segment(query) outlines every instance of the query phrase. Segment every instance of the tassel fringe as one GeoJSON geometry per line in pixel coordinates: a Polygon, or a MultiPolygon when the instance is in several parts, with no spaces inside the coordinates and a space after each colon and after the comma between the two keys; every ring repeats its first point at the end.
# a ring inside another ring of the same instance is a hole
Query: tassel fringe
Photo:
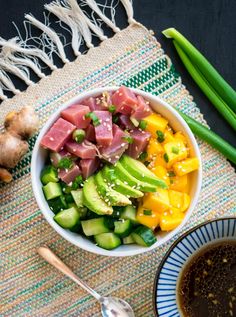
{"type": "Polygon", "coordinates": [[[31,14],[26,14],[24,24],[27,39],[23,39],[16,25],[19,36],[8,40],[6,40],[0,37],[0,100],[8,99],[3,91],[9,91],[15,94],[21,93],[15,86],[8,74],[12,74],[16,76],[29,86],[35,84],[30,77],[30,70],[34,72],[40,79],[45,77],[43,63],[52,71],[58,69],[54,63],[53,58],[53,54],[57,54],[65,65],[70,62],[67,57],[65,51],[65,46],[70,44],[76,57],[80,55],[80,47],[84,42],[89,49],[94,47],[93,40],[93,36],[96,36],[101,42],[107,39],[102,27],[104,23],[108,27],[115,33],[119,32],[120,28],[116,25],[115,16],[116,7],[120,2],[123,6],[126,12],[128,19],[128,23],[132,24],[136,22],[133,17],[133,13],[132,0],[106,0],[104,5],[99,4],[94,0],[80,0],[78,3],[77,0],[55,0],[44,6],[45,10],[57,17],[62,28],[67,30],[71,35],[71,43],[65,43],[65,39],[52,28],[49,21],[49,17],[45,17],[44,23],[38,20],[31,14]],[[43,33],[38,37],[32,37],[32,27],[39,29],[43,33]],[[86,7],[93,11],[90,15],[86,12],[86,7]],[[106,13],[110,10],[110,16],[106,13]],[[110,1],[110,5],[106,4],[110,1]],[[35,44],[27,44],[30,42],[35,44]]]}

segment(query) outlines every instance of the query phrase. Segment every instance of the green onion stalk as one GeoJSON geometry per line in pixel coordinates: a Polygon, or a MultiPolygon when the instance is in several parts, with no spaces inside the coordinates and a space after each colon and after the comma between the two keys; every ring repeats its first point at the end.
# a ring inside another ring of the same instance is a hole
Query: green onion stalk
{"type": "Polygon", "coordinates": [[[235,148],[215,133],[192,118],[183,113],[179,111],[180,114],[189,126],[193,133],[201,139],[205,141],[220,152],[229,160],[233,163],[236,164],[236,148],[235,148]]]}
{"type": "Polygon", "coordinates": [[[232,111],[236,112],[236,92],[224,79],[217,71],[199,51],[180,33],[174,28],[170,28],[161,32],[168,38],[173,38],[178,45],[181,49],[188,57],[191,62],[198,70],[206,80],[209,84],[221,98],[232,110],[232,111]]]}

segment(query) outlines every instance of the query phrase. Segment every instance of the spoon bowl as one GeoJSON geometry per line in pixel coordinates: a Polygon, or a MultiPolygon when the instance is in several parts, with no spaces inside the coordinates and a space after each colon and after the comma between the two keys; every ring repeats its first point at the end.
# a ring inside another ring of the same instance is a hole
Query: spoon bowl
{"type": "Polygon", "coordinates": [[[104,297],[99,294],[72,272],[72,270],[64,263],[46,246],[41,246],[38,250],[39,255],[43,258],[49,263],[75,282],[76,284],[80,286],[94,297],[100,303],[101,307],[101,312],[103,317],[135,317],[134,313],[130,305],[125,301],[121,299],[114,297],[104,297]]]}

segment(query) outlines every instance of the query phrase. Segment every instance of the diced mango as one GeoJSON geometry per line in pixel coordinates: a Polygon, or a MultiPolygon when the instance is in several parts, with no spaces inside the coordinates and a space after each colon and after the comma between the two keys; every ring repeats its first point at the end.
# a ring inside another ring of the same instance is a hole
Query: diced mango
{"type": "Polygon", "coordinates": [[[171,167],[174,163],[182,160],[186,158],[187,158],[188,153],[186,148],[183,142],[181,141],[174,141],[176,142],[171,142],[167,143],[164,145],[165,153],[166,154],[168,158],[167,167],[171,167]]]}
{"type": "Polygon", "coordinates": [[[184,136],[182,132],[178,131],[180,132],[176,132],[174,135],[175,140],[180,141],[182,141],[186,146],[187,144],[187,140],[185,136],[184,136]]]}
{"type": "Polygon", "coordinates": [[[155,139],[157,136],[156,131],[160,131],[164,132],[165,129],[168,123],[168,121],[159,115],[155,113],[152,114],[144,119],[147,123],[147,126],[145,130],[151,133],[151,134],[155,139]]]}
{"type": "Polygon", "coordinates": [[[148,155],[147,160],[151,160],[156,156],[159,154],[163,153],[164,152],[164,148],[163,147],[156,139],[152,138],[151,138],[147,147],[147,153],[148,155]]]}
{"type": "Polygon", "coordinates": [[[160,218],[160,227],[162,231],[169,231],[175,229],[176,227],[180,225],[183,220],[185,216],[184,213],[180,213],[175,215],[170,215],[167,213],[166,215],[162,214],[160,218]]]}
{"type": "Polygon", "coordinates": [[[170,205],[174,207],[175,208],[179,209],[179,211],[184,212],[187,210],[190,204],[190,197],[188,194],[172,190],[169,190],[169,197],[170,205]]]}
{"type": "Polygon", "coordinates": [[[164,211],[169,209],[170,205],[168,190],[166,189],[157,188],[157,191],[154,193],[146,193],[143,199],[143,206],[148,209],[150,209],[157,213],[161,213],[164,211]]]}
{"type": "Polygon", "coordinates": [[[150,168],[153,167],[158,166],[162,166],[166,168],[167,166],[167,164],[163,157],[163,154],[159,155],[154,159],[153,164],[151,164],[150,168]]]}
{"type": "Polygon", "coordinates": [[[147,211],[147,208],[143,207],[144,206],[139,206],[137,213],[137,214],[136,218],[139,223],[144,225],[148,227],[153,230],[159,225],[160,220],[160,216],[159,214],[154,212],[154,211],[150,209],[151,210],[151,214],[149,215],[144,214],[145,210],[147,211]]]}
{"type": "Polygon", "coordinates": [[[172,132],[173,131],[171,131],[167,129],[166,129],[164,133],[164,141],[162,143],[163,145],[170,142],[174,142],[175,140],[174,136],[172,132]]]}
{"type": "Polygon", "coordinates": [[[189,178],[187,174],[182,176],[177,176],[177,175],[173,177],[170,177],[170,183],[169,187],[170,189],[182,192],[184,192],[188,193],[189,191],[189,178]]]}
{"type": "Polygon", "coordinates": [[[163,179],[169,187],[170,183],[170,180],[168,172],[166,168],[160,165],[158,165],[151,168],[151,170],[155,175],[161,179],[163,179]]]}
{"type": "Polygon", "coordinates": [[[180,162],[173,164],[173,168],[176,174],[176,175],[181,176],[189,173],[193,171],[198,169],[199,167],[199,160],[196,158],[188,158],[180,162]]]}

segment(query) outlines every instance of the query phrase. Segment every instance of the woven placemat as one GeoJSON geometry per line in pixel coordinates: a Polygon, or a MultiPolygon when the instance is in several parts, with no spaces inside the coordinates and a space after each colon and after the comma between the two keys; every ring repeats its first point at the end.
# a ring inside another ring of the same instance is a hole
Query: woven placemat
{"type": "MultiPolygon", "coordinates": [[[[103,295],[111,294],[127,300],[134,308],[136,317],[147,317],[154,316],[152,304],[153,283],[156,270],[164,254],[174,239],[158,249],[139,256],[124,258],[115,258],[98,256],[81,250],[70,244],[58,235],[48,224],[38,208],[32,192],[30,180],[30,154],[14,169],[15,181],[1,188],[0,196],[1,206],[1,240],[0,244],[1,260],[1,269],[0,287],[1,307],[0,316],[5,317],[35,316],[39,317],[54,316],[78,316],[83,317],[100,316],[99,306],[94,299],[46,263],[37,255],[36,250],[41,244],[46,244],[54,251],[83,279],[103,295]]],[[[133,87],[137,87],[159,96],[199,121],[204,122],[203,118],[188,92],[183,85],[170,60],[164,53],[160,45],[149,31],[139,24],[133,24],[110,39],[103,42],[100,47],[90,49],[87,55],[82,55],[73,63],[66,64],[63,69],[54,71],[51,76],[41,80],[39,84],[29,87],[27,91],[3,103],[0,108],[0,121],[11,108],[18,108],[26,104],[33,105],[39,114],[42,125],[54,110],[74,96],[88,89],[102,86],[123,84],[133,87]]],[[[236,177],[233,169],[223,156],[198,139],[203,161],[203,187],[198,205],[183,231],[206,220],[225,215],[231,215],[236,212],[236,177]]],[[[35,139],[32,139],[30,143],[32,149],[35,139]]]]}

